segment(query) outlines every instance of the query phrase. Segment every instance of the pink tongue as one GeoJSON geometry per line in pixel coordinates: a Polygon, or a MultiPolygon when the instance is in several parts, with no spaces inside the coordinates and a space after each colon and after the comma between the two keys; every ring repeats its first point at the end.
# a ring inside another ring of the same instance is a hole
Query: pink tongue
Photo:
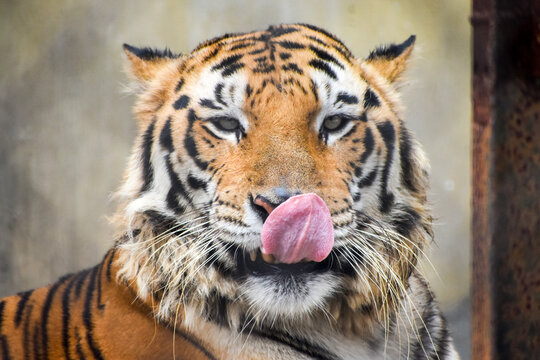
{"type": "Polygon", "coordinates": [[[303,194],[290,198],[272,211],[263,225],[262,234],[262,253],[273,255],[278,262],[290,264],[299,262],[305,258],[310,261],[320,262],[326,258],[332,249],[334,241],[333,226],[329,210],[323,200],[315,194],[303,194]]]}

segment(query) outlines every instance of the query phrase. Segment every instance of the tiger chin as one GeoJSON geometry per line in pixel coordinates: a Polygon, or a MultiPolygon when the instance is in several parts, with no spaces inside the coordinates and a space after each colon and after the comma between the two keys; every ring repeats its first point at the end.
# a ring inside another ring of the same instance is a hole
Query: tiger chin
{"type": "Polygon", "coordinates": [[[3,359],[448,359],[459,359],[443,317],[428,286],[415,268],[433,234],[426,192],[428,185],[428,163],[421,147],[406,128],[397,86],[413,50],[414,35],[401,43],[379,47],[363,59],[355,58],[343,43],[325,30],[306,24],[272,26],[263,31],[227,35],[204,42],[188,55],[123,45],[137,98],[134,111],[139,123],[139,131],[117,199],[119,206],[113,222],[119,231],[115,244],[96,267],[64,277],[48,287],[25,292],[0,300],[0,353],[3,359]]]}

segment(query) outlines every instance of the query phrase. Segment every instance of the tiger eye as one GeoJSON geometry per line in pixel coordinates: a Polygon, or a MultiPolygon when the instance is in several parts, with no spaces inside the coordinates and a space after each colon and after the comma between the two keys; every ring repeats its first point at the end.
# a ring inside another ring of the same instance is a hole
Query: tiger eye
{"type": "Polygon", "coordinates": [[[343,119],[339,116],[338,115],[334,115],[334,116],[327,117],[324,121],[323,125],[326,130],[335,130],[338,128],[339,128],[342,123],[343,119]]]}
{"type": "Polygon", "coordinates": [[[239,124],[238,120],[231,118],[222,118],[218,120],[219,126],[224,130],[229,131],[233,131],[239,128],[240,124],[239,124]]]}

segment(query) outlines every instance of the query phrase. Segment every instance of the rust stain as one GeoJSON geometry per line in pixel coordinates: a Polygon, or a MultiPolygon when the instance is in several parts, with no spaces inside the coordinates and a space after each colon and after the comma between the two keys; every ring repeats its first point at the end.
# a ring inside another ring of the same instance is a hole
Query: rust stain
{"type": "Polygon", "coordinates": [[[540,171],[540,3],[533,0],[504,1],[474,0],[471,21],[473,28],[473,105],[473,219],[472,223],[473,241],[473,334],[472,359],[533,359],[540,353],[540,171]]]}
{"type": "Polygon", "coordinates": [[[540,171],[540,3],[533,0],[504,1],[474,0],[471,22],[474,28],[473,125],[473,332],[472,355],[473,359],[532,359],[540,353],[540,171]]]}

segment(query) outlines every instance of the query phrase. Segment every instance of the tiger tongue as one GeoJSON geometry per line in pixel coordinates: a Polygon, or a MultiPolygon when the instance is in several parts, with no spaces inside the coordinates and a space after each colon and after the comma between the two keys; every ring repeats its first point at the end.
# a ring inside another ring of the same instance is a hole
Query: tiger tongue
{"type": "Polygon", "coordinates": [[[334,240],[333,226],[329,210],[323,200],[315,194],[303,194],[292,197],[277,207],[270,213],[263,226],[262,233],[262,253],[273,255],[278,262],[290,264],[299,262],[304,259],[319,262],[325,259],[329,254],[333,246],[334,240]]]}

